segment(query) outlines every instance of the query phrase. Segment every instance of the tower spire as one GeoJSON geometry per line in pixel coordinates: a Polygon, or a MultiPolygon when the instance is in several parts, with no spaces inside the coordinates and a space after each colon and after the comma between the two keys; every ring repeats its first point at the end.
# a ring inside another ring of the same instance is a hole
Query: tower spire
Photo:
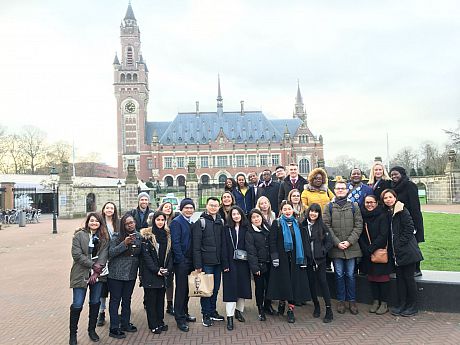
{"type": "Polygon", "coordinates": [[[124,19],[125,25],[129,26],[133,26],[137,25],[137,22],[131,5],[131,1],[130,0],[128,6],[124,19]]]}
{"type": "Polygon", "coordinates": [[[300,89],[300,84],[299,80],[297,80],[298,84],[297,93],[295,101],[295,108],[293,113],[293,117],[301,119],[304,123],[306,123],[307,117],[307,115],[304,109],[304,105],[303,100],[300,89]]]}
{"type": "Polygon", "coordinates": [[[217,109],[222,111],[223,107],[223,99],[221,93],[220,78],[220,74],[218,74],[218,95],[216,101],[217,99],[217,109]]]}

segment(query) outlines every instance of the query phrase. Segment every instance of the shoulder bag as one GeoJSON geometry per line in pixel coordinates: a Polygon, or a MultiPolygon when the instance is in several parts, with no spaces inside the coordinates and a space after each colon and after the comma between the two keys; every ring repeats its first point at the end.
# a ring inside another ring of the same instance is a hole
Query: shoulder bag
{"type": "MultiPolygon", "coordinates": [[[[375,250],[371,255],[371,262],[374,263],[379,263],[384,264],[388,263],[388,257],[387,246],[386,244],[385,248],[380,248],[375,250]]],[[[369,242],[371,245],[371,241],[367,225],[365,222],[365,229],[369,242]]]]}

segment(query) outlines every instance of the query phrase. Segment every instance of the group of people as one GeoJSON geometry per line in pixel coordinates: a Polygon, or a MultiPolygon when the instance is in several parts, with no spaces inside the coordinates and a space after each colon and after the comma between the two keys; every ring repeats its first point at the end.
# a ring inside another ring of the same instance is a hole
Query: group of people
{"type": "Polygon", "coordinates": [[[193,271],[214,275],[212,296],[200,298],[203,327],[226,319],[217,312],[217,296],[222,282],[228,331],[234,329],[234,319],[245,323],[244,310],[246,300],[252,298],[251,280],[254,281],[258,319],[265,322],[267,315],[286,315],[288,323],[295,323],[295,308],[311,300],[314,306],[313,317],[320,318],[321,312],[317,289],[318,284],[325,304],[324,323],[334,320],[326,273],[332,260],[336,282],[338,313],[359,314],[356,302],[355,276],[359,257],[359,271],[367,275],[373,297],[369,312],[381,315],[389,311],[388,302],[390,274],[396,272],[398,304],[390,310],[393,315],[411,316],[417,313],[415,275],[420,274],[420,262],[423,258],[417,243],[423,241],[423,223],[417,189],[401,167],[393,167],[388,175],[383,164],[377,161],[371,169],[369,184],[363,184],[361,169],[351,170],[349,182],[337,178],[333,191],[329,190],[327,174],[322,168],[313,169],[306,179],[299,175],[297,165],[289,164],[287,176],[284,167],[278,166],[274,174],[267,168],[258,176],[255,172],[248,175],[249,184],[243,174],[236,175],[236,180],[228,179],[222,197],[208,197],[205,211],[192,223],[195,206],[193,200],[186,198],[180,202],[180,213],[174,214],[171,204],[163,203],[155,212],[149,208],[149,194],[139,193],[137,208],[125,214],[119,222],[115,203],[105,203],[101,213],[89,213],[84,227],[76,231],[72,245],[73,263],[70,282],[73,289],[73,302],[70,308],[70,344],[77,344],[77,327],[86,292],[89,288],[89,311],[88,334],[91,340],[99,341],[95,325],[104,325],[106,297],[110,296],[109,305],[110,322],[109,337],[124,338],[127,332],[138,331],[130,321],[131,299],[137,276],[144,291],[144,303],[149,329],[156,334],[169,330],[164,321],[166,293],[168,312],[174,315],[178,329],[189,332],[189,323],[197,320],[189,312],[188,276],[193,271]],[[272,301],[278,301],[277,309],[273,308],[272,301]]]}

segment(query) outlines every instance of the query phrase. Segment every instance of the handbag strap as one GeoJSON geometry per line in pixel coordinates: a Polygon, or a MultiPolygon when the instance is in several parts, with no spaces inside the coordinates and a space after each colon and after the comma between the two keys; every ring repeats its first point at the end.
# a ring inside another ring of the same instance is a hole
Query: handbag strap
{"type": "MultiPolygon", "coordinates": [[[[232,234],[232,230],[229,226],[229,232],[231,239],[233,249],[236,250],[236,249],[233,238],[232,234]]],[[[237,240],[238,242],[238,238],[237,236],[237,240]]],[[[238,243],[237,244],[238,246],[238,243]]]]}
{"type": "MultiPolygon", "coordinates": [[[[372,243],[370,238],[368,228],[367,223],[363,223],[365,224],[365,229],[369,242],[370,245],[372,243]]],[[[386,244],[386,245],[384,249],[387,249],[388,245],[388,240],[386,244]]]]}

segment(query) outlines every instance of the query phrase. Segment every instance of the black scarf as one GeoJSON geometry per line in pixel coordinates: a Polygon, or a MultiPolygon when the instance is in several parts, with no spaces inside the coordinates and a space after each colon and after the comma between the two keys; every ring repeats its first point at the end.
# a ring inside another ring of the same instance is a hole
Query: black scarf
{"type": "Polygon", "coordinates": [[[160,262],[161,267],[163,267],[164,261],[165,263],[167,244],[167,234],[165,229],[164,228],[160,229],[155,226],[152,226],[152,232],[155,236],[156,240],[159,245],[158,254],[159,264],[160,262]]]}
{"type": "Polygon", "coordinates": [[[407,185],[409,181],[409,179],[407,176],[403,175],[398,182],[394,183],[393,180],[391,184],[393,189],[396,193],[397,195],[406,188],[407,185]]]}
{"type": "Polygon", "coordinates": [[[341,207],[343,207],[347,202],[347,198],[346,196],[342,198],[336,197],[335,203],[341,207]]]}
{"type": "Polygon", "coordinates": [[[381,215],[384,211],[384,207],[380,205],[378,205],[374,210],[370,211],[369,211],[365,208],[364,207],[361,211],[363,220],[367,221],[372,220],[376,218],[381,215]]]}

